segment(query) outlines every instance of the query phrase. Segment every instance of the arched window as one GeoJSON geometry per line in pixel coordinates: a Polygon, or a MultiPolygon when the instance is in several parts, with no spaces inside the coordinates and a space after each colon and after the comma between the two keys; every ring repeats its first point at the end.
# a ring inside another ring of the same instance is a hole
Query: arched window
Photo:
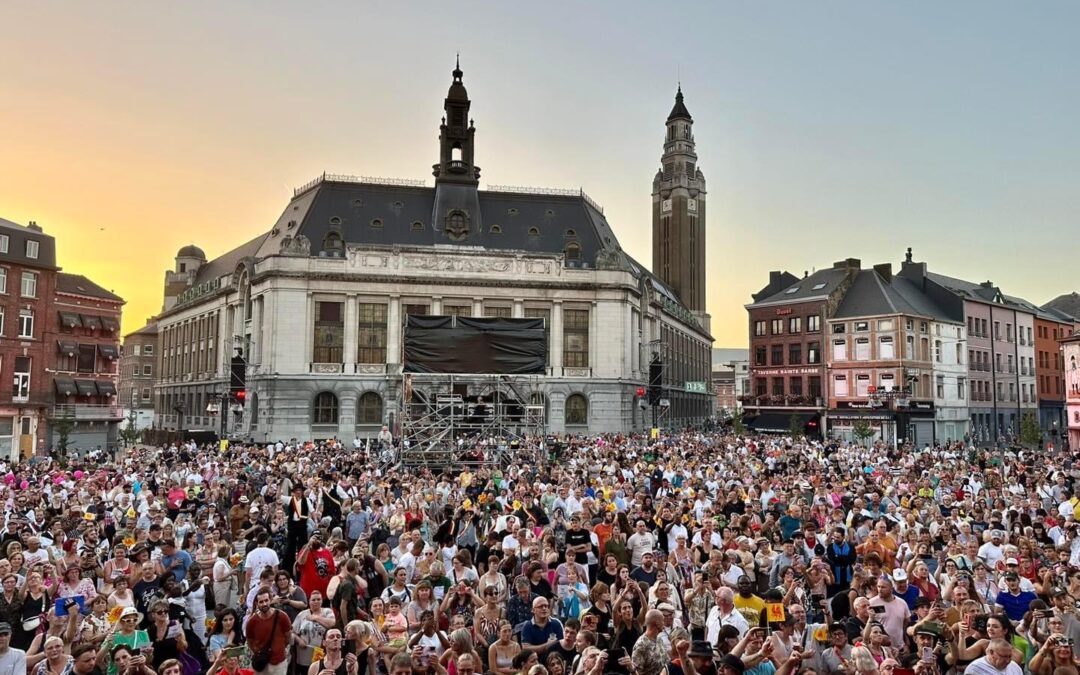
{"type": "Polygon", "coordinates": [[[321,392],[314,398],[312,421],[313,425],[334,425],[338,424],[339,414],[339,406],[337,396],[330,392],[321,392]]]}
{"type": "Polygon", "coordinates": [[[258,423],[259,408],[258,407],[258,397],[257,393],[253,392],[249,396],[250,422],[251,429],[255,429],[258,423]]]}
{"type": "Polygon", "coordinates": [[[565,260],[580,260],[580,246],[575,243],[570,243],[566,245],[565,254],[565,260]]]}
{"type": "Polygon", "coordinates": [[[582,426],[588,424],[588,403],[586,398],[580,394],[573,394],[566,399],[565,410],[565,423],[569,426],[582,426]]]}
{"type": "Polygon", "coordinates": [[[540,232],[538,228],[536,227],[532,227],[528,229],[528,235],[531,237],[535,237],[539,236],[540,232]]]}
{"type": "Polygon", "coordinates": [[[357,423],[363,425],[376,425],[382,423],[382,417],[383,401],[380,395],[375,392],[368,391],[361,395],[358,400],[357,423]]]}
{"type": "Polygon", "coordinates": [[[462,149],[460,146],[454,146],[451,150],[451,162],[460,162],[463,160],[462,149]]]}

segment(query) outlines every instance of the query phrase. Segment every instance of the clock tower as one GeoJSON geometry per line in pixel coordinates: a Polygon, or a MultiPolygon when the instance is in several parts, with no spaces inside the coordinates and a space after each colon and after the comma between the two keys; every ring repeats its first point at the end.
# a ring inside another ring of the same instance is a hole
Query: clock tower
{"type": "Polygon", "coordinates": [[[705,299],[706,189],[705,177],[698,167],[692,128],[693,120],[685,105],[680,85],[675,98],[675,103],[667,119],[661,166],[653,181],[653,217],[652,222],[653,272],[676,293],[682,302],[699,320],[708,331],[709,325],[705,299]]]}

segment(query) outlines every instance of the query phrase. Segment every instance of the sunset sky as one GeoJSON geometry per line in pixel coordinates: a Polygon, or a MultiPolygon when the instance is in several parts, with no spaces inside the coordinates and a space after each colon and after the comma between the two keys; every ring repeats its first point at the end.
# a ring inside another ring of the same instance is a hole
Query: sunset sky
{"type": "Polygon", "coordinates": [[[624,247],[642,262],[650,262],[650,189],[678,76],[693,116],[700,163],[708,182],[708,300],[718,347],[746,345],[745,304],[775,268],[800,274],[847,257],[898,264],[908,245],[936,271],[977,281],[987,280],[1039,304],[1080,286],[1080,78],[1079,3],[1062,1],[853,2],[843,2],[226,2],[5,2],[0,9],[0,216],[23,224],[33,219],[57,239],[60,264],[126,297],[124,332],[132,331],[160,309],[162,277],[179,247],[194,242],[213,257],[270,228],[296,187],[322,172],[427,179],[436,157],[438,125],[455,53],[459,51],[477,128],[477,157],[484,183],[583,188],[603,206],[624,247]]]}

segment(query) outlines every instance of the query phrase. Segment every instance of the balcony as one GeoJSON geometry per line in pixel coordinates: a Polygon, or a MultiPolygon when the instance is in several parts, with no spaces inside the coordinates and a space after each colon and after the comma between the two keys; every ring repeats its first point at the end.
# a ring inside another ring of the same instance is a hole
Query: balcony
{"type": "Polygon", "coordinates": [[[123,410],[121,406],[112,404],[58,404],[52,407],[50,414],[50,419],[69,419],[75,421],[118,421],[123,419],[123,410]]]}

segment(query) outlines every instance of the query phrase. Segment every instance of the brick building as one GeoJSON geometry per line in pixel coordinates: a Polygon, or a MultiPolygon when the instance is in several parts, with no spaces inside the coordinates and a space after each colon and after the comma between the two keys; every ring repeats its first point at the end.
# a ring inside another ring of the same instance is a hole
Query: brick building
{"type": "Polygon", "coordinates": [[[32,221],[26,227],[0,218],[0,382],[9,383],[0,389],[0,458],[24,458],[46,449],[45,439],[49,407],[52,399],[52,383],[46,372],[51,346],[45,334],[57,275],[55,240],[32,221]]]}
{"type": "Polygon", "coordinates": [[[120,363],[120,376],[118,401],[123,408],[125,418],[129,417],[134,410],[134,422],[137,430],[152,427],[154,419],[154,384],[157,373],[157,342],[158,330],[156,321],[150,321],[143,327],[125,336],[120,363]]]}
{"type": "Polygon", "coordinates": [[[1065,430],[1065,409],[1066,391],[1064,373],[1064,365],[1060,340],[1072,334],[1071,318],[1055,310],[1038,309],[1035,318],[1036,381],[1038,396],[1039,422],[1042,430],[1047,437],[1060,436],[1065,430]]]}
{"type": "Polygon", "coordinates": [[[56,282],[46,328],[49,368],[55,373],[51,385],[55,391],[50,416],[49,447],[57,447],[63,429],[67,429],[68,450],[90,451],[98,447],[106,450],[116,444],[118,425],[123,415],[117,396],[120,351],[119,332],[123,299],[82,276],[60,272],[56,276],[56,282]]]}
{"type": "Polygon", "coordinates": [[[800,279],[786,272],[772,272],[767,286],[753,296],[754,302],[746,307],[750,315],[750,394],[743,397],[743,406],[747,413],[748,426],[758,431],[783,432],[789,430],[793,420],[802,426],[807,434],[818,435],[823,431],[822,420],[827,399],[823,384],[827,375],[822,351],[825,347],[824,323],[831,317],[860,268],[860,260],[848,259],[800,279]]]}

